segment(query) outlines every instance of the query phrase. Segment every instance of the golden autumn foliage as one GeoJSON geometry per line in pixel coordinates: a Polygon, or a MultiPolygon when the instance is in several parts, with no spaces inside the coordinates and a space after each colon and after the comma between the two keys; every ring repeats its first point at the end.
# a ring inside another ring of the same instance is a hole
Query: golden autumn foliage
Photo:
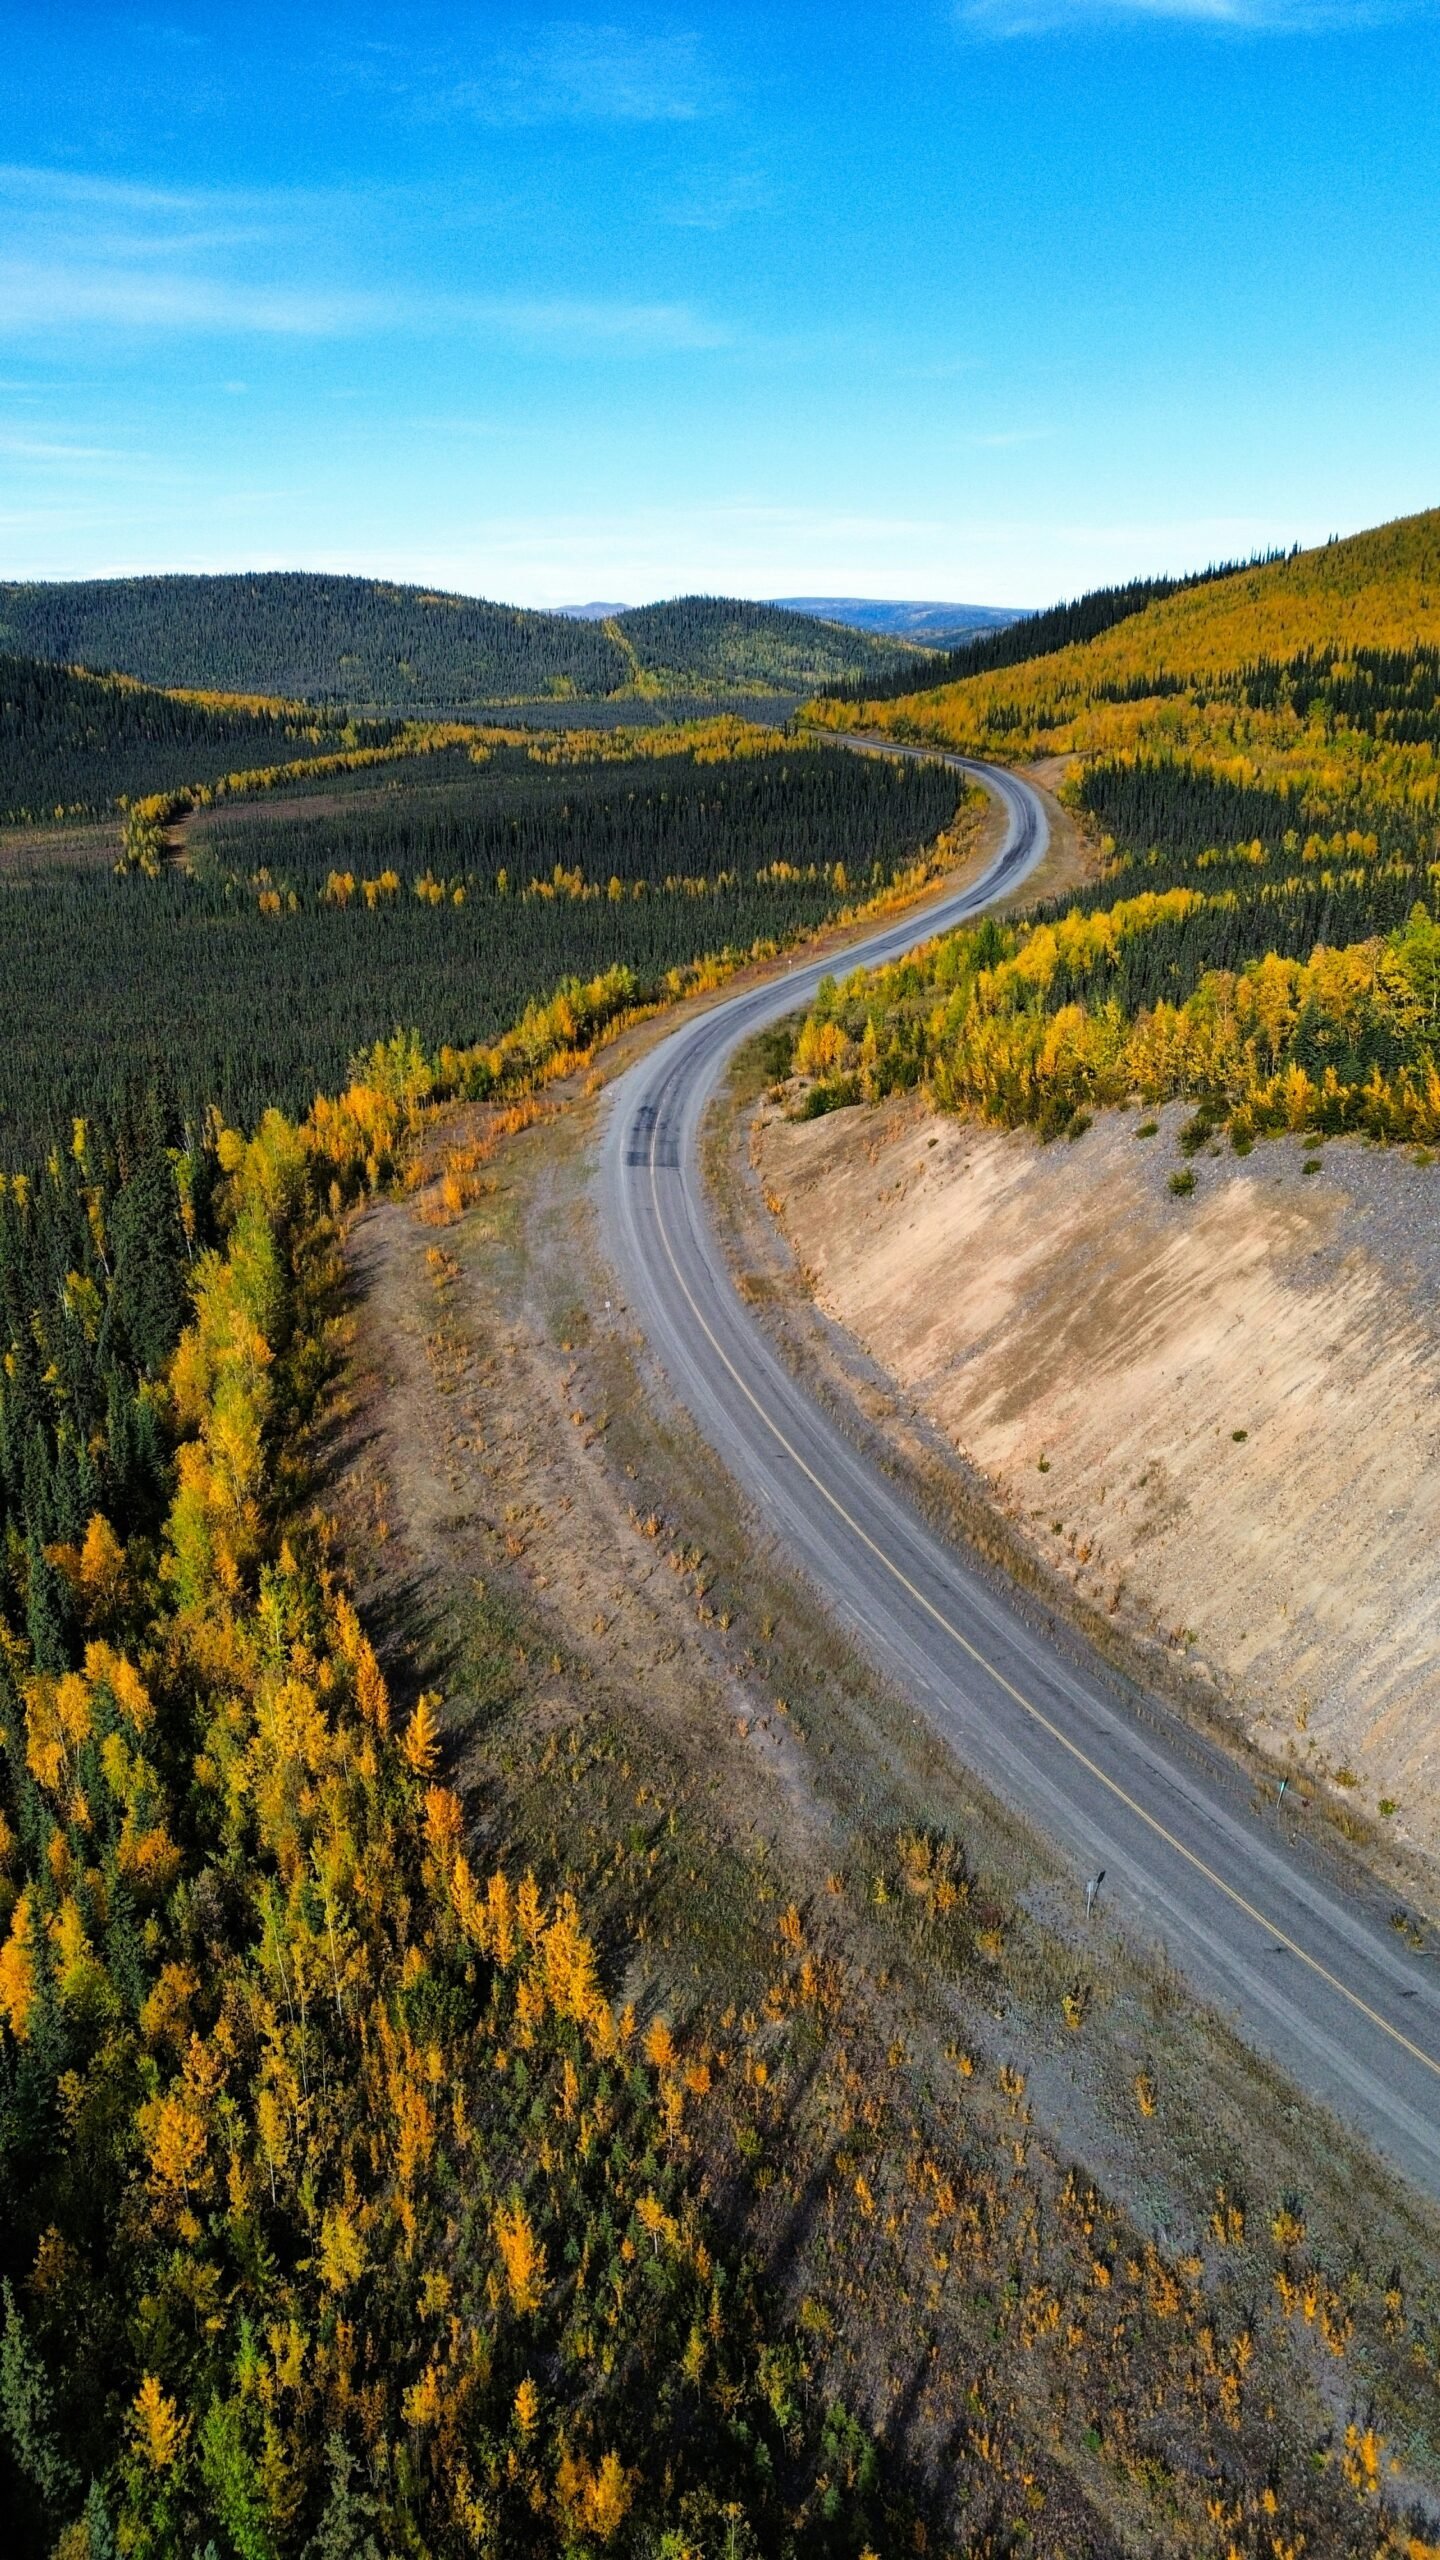
{"type": "Polygon", "coordinates": [[[811,1016],[797,1059],[835,1098],[868,1100],[924,1073],[944,1106],[1057,1131],[1083,1107],[1190,1092],[1238,1119],[1239,1136],[1303,1127],[1432,1145],[1440,1127],[1437,890],[1440,885],[1440,513],[1434,512],[1172,595],[1082,644],[895,703],[817,705],[817,718],[934,740],[1007,761],[1054,753],[1081,759],[1064,795],[1105,827],[1103,880],[1066,914],[1044,913],[980,971],[930,969],[939,1004],[922,1026],[891,1020],[887,1001],[811,1016]],[[1228,808],[1267,834],[1219,833],[1228,808]]]}
{"type": "Polygon", "coordinates": [[[0,1950],[0,2015],[16,2041],[23,2042],[27,2038],[36,1985],[33,1896],[28,1888],[20,1893],[12,1911],[8,1936],[0,1950]]]}
{"type": "Polygon", "coordinates": [[[164,2391],[155,2375],[146,2374],[135,2397],[132,2420],[132,2432],[136,2448],[143,2463],[153,2472],[165,2471],[175,2463],[183,2448],[187,2428],[174,2401],[164,2391]]]}
{"type": "Polygon", "coordinates": [[[562,2523],[575,2535],[590,2535],[603,2545],[613,2540],[628,2514],[633,2498],[633,2486],[614,2451],[605,2454],[598,2463],[590,2463],[581,2453],[563,2453],[557,2474],[556,2501],[562,2523]]]}
{"type": "MultiPolygon", "coordinates": [[[[1393,651],[1440,644],[1440,512],[1434,511],[1170,596],[1097,637],[1046,657],[888,703],[812,703],[807,716],[830,726],[874,729],[1013,758],[1055,753],[1133,753],[1186,747],[1258,757],[1298,744],[1306,724],[1292,716],[1247,710],[1226,698],[1225,688],[1247,667],[1310,652],[1345,661],[1361,651],[1393,651]]],[[[1431,751],[1415,769],[1434,774],[1431,751]]]]}
{"type": "Polygon", "coordinates": [[[439,1764],[439,1733],[434,1712],[435,1701],[429,1693],[421,1694],[403,1737],[402,1748],[406,1764],[417,1775],[429,1775],[439,1764]]]}
{"type": "Polygon", "coordinates": [[[538,2309],[546,2281],[546,2252],[536,2238],[523,2203],[516,2201],[498,2211],[494,2224],[496,2243],[512,2307],[522,2315],[538,2309]]]}
{"type": "MultiPolygon", "coordinates": [[[[77,2535],[86,2479],[126,2553],[149,2560],[243,2530],[270,2554],[301,2553],[360,2464],[385,2548],[506,2556],[605,2544],[663,2512],[677,2477],[695,2515],[774,2515],[779,2493],[819,2514],[818,2443],[780,2437],[759,2377],[764,2334],[747,2278],[698,2369],[687,2343],[715,2319],[717,2264],[686,2183],[686,2101],[710,2081],[667,2025],[640,2052],[632,2015],[615,2016],[574,1897],[468,1859],[465,1803],[442,1774],[440,1699],[425,1692],[398,1733],[375,1650],[314,1536],[283,1533],[275,1487],[297,1425],[297,1376],[326,1324],[332,1243],[313,1194],[335,1163],[333,1119],[297,1130],[272,1113],[251,1137],[219,1134],[228,1226],[225,1248],[195,1253],[192,1321],[170,1364],[176,1487],[147,1586],[106,1521],[75,1544],[76,1664],[42,1672],[8,1638],[0,1669],[17,1680],[6,1766],[23,1771],[30,1854],[7,1814],[0,1846],[0,2061],[37,2053],[67,2134],[48,2169],[19,2293],[6,2292],[6,2372],[46,2360],[88,2470],[45,2455],[32,2489],[55,2534],[77,2535]],[[737,2468],[728,2415],[741,2407],[775,2446],[769,2474],[737,2468]],[[104,2359],[87,2367],[65,2308],[82,2283],[97,2304],[104,2359]],[[624,2380],[636,2358],[652,2379],[641,2396],[624,2380]]],[[[411,1052],[393,1047],[379,1065],[366,1144],[403,1121],[417,1093],[411,1052]]]]}
{"type": "MultiPolygon", "coordinates": [[[[1419,900],[1402,926],[1340,948],[1316,945],[1303,960],[1269,951],[1227,969],[1197,968],[1198,983],[1178,1001],[1162,995],[1130,1012],[1107,988],[1123,970],[1145,985],[1152,942],[1169,954],[1191,931],[1230,926],[1234,892],[1207,893],[1186,886],[1006,927],[964,931],[922,948],[896,965],[823,986],[795,1044],[795,1072],[815,1081],[812,1104],[871,1100],[925,1078],[938,1106],[1056,1135],[1084,1108],[1193,1095],[1246,1141],[1260,1134],[1310,1130],[1432,1145],[1440,1138],[1440,925],[1419,900]]],[[[1357,899],[1376,866],[1373,842],[1356,860],[1357,899]]],[[[1268,930],[1264,906],[1237,924],[1239,940],[1268,930]]]]}

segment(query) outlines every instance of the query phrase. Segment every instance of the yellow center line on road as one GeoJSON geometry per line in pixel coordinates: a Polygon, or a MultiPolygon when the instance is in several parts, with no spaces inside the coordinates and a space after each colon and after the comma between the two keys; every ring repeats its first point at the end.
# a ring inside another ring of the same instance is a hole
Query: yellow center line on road
{"type": "Polygon", "coordinates": [[[731,1361],[694,1298],[678,1262],[663,1217],[657,1179],[656,1148],[659,1126],[658,1111],[649,1136],[649,1175],[656,1225],[675,1279],[698,1326],[740,1393],[798,1470],[897,1583],[996,1685],[1045,1733],[1121,1805],[1221,1895],[1439,2081],[1440,2063],[1241,1894],[1133,1797],[1018,1688],[921,1591],[805,1461],[731,1361]]]}

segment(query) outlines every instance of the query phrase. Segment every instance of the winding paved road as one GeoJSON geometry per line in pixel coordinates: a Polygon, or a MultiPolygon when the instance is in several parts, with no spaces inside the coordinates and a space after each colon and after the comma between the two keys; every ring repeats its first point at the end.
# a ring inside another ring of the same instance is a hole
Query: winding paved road
{"type": "MultiPolygon", "coordinates": [[[[791,1376],[733,1286],[707,1212],[698,1151],[703,1116],[738,1044],[808,1000],[827,964],[813,963],[691,1016],[615,1084],[598,1178],[607,1242],[630,1316],[642,1327],[677,1397],[752,1506],[762,1529],[817,1585],[833,1615],[951,1742],[959,1759],[1048,1838],[1075,1870],[1077,1926],[1083,1926],[1083,1880],[1104,1869],[1107,1907],[1147,1944],[1160,1944],[1196,1992],[1432,2197],[1440,2198],[1440,1969],[1388,1926],[1386,1907],[1341,1889],[1302,1839],[1253,1809],[1252,1782],[1154,1702],[1127,1697],[1098,1664],[1056,1646],[1009,1593],[937,1533],[791,1376]]],[[[975,916],[1035,867],[1048,841],[1043,804],[1017,776],[967,765],[1005,805],[1007,833],[987,872],[966,891],[878,932],[848,954],[848,965],[897,956],[922,937],[975,916]]]]}

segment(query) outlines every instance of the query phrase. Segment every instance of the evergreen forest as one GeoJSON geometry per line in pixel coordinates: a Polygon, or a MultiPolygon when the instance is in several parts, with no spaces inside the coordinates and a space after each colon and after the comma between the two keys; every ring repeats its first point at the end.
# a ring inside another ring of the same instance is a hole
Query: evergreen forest
{"type": "MultiPolygon", "coordinates": [[[[679,2526],[740,2549],[853,2554],[887,2527],[873,2446],[842,2408],[814,2403],[754,2274],[707,2224],[679,2135],[708,2059],[607,1998],[572,1896],[543,1899],[532,1876],[471,1870],[461,1800],[443,1779],[433,1700],[400,1722],[356,1614],[316,1543],[286,1537],[336,1304],[335,1222],[434,1083],[414,1053],[394,1050],[320,1120],[198,1134],[146,1102],[78,1129],[63,1156],[0,1192],[0,1310],[9,1346],[0,1383],[0,2501],[11,2551],[104,2554],[580,2553],[679,2526]]],[[[604,1020],[599,991],[550,1025],[551,1045],[604,1020]]],[[[532,1072],[547,1036],[537,1018],[522,1066],[532,1072]]]]}
{"type": "Polygon", "coordinates": [[[538,1088],[648,1007],[863,902],[911,895],[946,854],[958,791],[944,767],[878,765],[722,720],[684,733],[512,739],[450,733],[330,746],[314,774],[285,760],[304,739],[287,713],[210,710],[64,674],[12,739],[20,806],[93,772],[157,786],[135,798],[117,870],[57,871],[12,857],[0,895],[6,997],[0,1267],[0,2498],[15,2549],[81,2560],[154,2556],[651,2550],[671,2524],[702,2547],[851,2555],[890,2530],[874,2445],[842,2408],[814,2395],[755,2274],[707,2223],[681,2131],[710,2061],[608,1997],[575,1901],[499,1864],[473,1872],[429,1697],[403,1723],[321,1537],[295,1518],[334,1356],[341,1223],[448,1098],[526,1113],[538,1088]],[[275,760],[207,784],[210,746],[275,760]]]}
{"type": "Polygon", "coordinates": [[[6,873],[0,893],[7,1036],[0,1054],[0,1160],[23,1170],[66,1139],[74,1117],[111,1109],[136,1076],[159,1078],[172,1105],[194,1120],[212,1103],[236,1125],[252,1127],[268,1104],[296,1113],[341,1083],[351,1056],[400,1028],[434,1048],[496,1038],[530,999],[621,964],[646,991],[699,956],[778,946],[904,878],[956,815],[956,781],[942,765],[889,764],[743,732],[725,748],[618,754],[613,741],[592,759],[540,745],[447,750],[315,782],[316,814],[272,815],[266,799],[203,809],[186,857],[118,875],[70,869],[6,873]]]}

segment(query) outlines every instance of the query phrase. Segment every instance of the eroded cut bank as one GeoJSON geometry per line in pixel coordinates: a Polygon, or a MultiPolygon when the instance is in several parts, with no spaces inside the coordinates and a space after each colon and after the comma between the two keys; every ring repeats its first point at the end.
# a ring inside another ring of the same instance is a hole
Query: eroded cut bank
{"type": "Polygon", "coordinates": [[[766,1107],[753,1140],[766,1191],[820,1300],[988,1478],[997,1503],[1087,1599],[1207,1671],[1265,1749],[1432,1857],[1440,1850],[1440,1673],[1436,1667],[1440,1477],[1440,1239],[1431,1169],[1346,1142],[1319,1151],[1285,1139],[1239,1159],[1215,1149],[1189,1162],[1176,1146],[1185,1109],[1106,1115],[1077,1145],[1051,1144],[935,1115],[914,1097],[799,1124],[766,1107]]]}

